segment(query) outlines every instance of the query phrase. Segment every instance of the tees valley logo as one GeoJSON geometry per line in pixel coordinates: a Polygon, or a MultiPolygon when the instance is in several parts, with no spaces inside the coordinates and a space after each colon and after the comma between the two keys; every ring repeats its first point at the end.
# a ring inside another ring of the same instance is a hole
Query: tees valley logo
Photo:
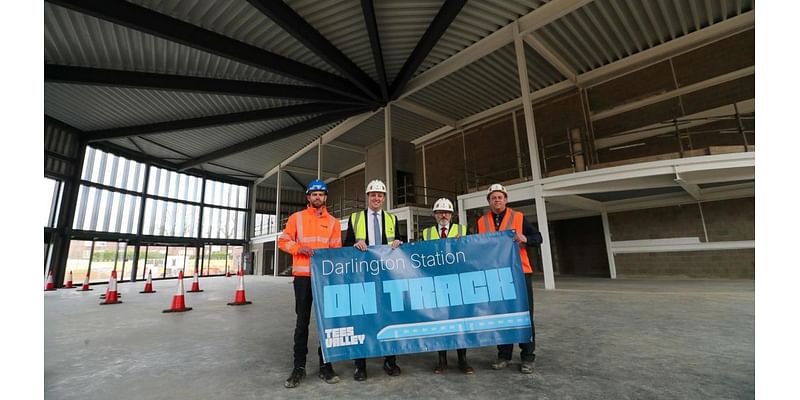
{"type": "Polygon", "coordinates": [[[365,334],[355,335],[353,326],[348,327],[325,329],[325,344],[326,348],[331,348],[344,346],[359,345],[364,343],[365,338],[365,334]]]}

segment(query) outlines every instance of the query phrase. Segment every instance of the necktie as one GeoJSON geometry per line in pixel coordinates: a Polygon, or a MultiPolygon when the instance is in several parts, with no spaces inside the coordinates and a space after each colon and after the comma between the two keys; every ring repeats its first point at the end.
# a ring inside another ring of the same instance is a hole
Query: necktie
{"type": "Polygon", "coordinates": [[[375,212],[373,212],[373,230],[374,245],[378,245],[381,244],[381,231],[380,227],[379,218],[378,220],[379,213],[375,212]]]}
{"type": "Polygon", "coordinates": [[[446,227],[441,227],[440,238],[443,239],[447,238],[447,231],[446,227]]]}

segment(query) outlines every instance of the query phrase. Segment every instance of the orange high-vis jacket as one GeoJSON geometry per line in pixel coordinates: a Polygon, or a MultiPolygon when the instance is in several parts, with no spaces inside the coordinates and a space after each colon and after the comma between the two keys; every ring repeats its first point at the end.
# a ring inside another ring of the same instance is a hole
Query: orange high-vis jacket
{"type": "Polygon", "coordinates": [[[342,247],[341,236],[341,226],[339,220],[329,214],[324,206],[317,210],[309,205],[305,210],[295,212],[289,217],[285,229],[278,239],[278,245],[281,250],[293,255],[292,272],[293,276],[310,276],[310,257],[299,253],[299,249],[304,246],[314,249],[337,248],[342,247]]]}
{"type": "MultiPolygon", "coordinates": [[[[523,221],[524,215],[520,212],[513,211],[511,208],[507,207],[506,212],[499,228],[499,231],[513,229],[518,233],[523,234],[523,221]]],[[[479,218],[477,223],[478,227],[478,231],[480,234],[492,232],[496,232],[493,218],[491,215],[491,210],[487,213],[479,218]]],[[[520,255],[524,274],[533,272],[525,246],[524,245],[520,247],[520,255]]]]}

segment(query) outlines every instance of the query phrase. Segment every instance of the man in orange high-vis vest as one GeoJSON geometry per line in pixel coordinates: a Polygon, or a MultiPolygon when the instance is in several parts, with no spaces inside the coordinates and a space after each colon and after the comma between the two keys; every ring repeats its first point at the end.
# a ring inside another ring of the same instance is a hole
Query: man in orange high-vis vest
{"type": "MultiPolygon", "coordinates": [[[[310,276],[310,259],[315,249],[338,248],[342,247],[341,236],[341,227],[338,219],[328,213],[325,205],[327,197],[327,186],[322,180],[314,180],[309,183],[306,193],[308,204],[306,209],[294,213],[289,217],[285,229],[278,239],[278,245],[281,250],[292,255],[292,273],[294,277],[295,312],[297,316],[294,334],[294,369],[285,383],[285,388],[295,388],[306,375],[305,366],[308,349],[308,330],[313,299],[310,276]]],[[[340,379],[334,371],[331,363],[324,363],[320,347],[318,347],[319,365],[320,363],[319,377],[328,383],[337,383],[340,379]]]]}
{"type": "MultiPolygon", "coordinates": [[[[533,271],[527,253],[526,246],[539,245],[543,242],[539,232],[530,224],[526,220],[523,214],[506,206],[508,199],[508,194],[505,188],[499,184],[492,184],[487,191],[487,200],[490,207],[490,211],[478,219],[477,226],[480,234],[511,229],[515,231],[514,241],[519,243],[521,260],[526,283],[532,334],[530,342],[519,344],[521,351],[521,361],[520,372],[527,374],[533,373],[535,358],[535,334],[533,314],[534,307],[532,279],[533,271]]],[[[510,344],[498,345],[498,358],[490,367],[494,369],[502,369],[508,366],[512,358],[514,345],[510,344]]]]}

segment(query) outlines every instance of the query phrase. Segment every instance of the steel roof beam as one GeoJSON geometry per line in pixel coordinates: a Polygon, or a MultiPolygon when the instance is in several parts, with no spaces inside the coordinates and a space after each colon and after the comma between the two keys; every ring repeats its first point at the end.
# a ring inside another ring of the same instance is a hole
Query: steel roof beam
{"type": "Polygon", "coordinates": [[[148,124],[93,131],[87,132],[89,142],[119,138],[137,136],[173,131],[206,128],[217,126],[290,117],[294,116],[337,111],[351,108],[352,106],[337,105],[322,103],[308,103],[303,104],[259,110],[218,115],[148,124]]]}
{"type": "Polygon", "coordinates": [[[403,90],[413,75],[435,45],[456,17],[466,3],[466,0],[446,0],[433,20],[402,67],[391,86],[391,99],[396,99],[403,90]]]}
{"type": "Polygon", "coordinates": [[[193,92],[205,92],[223,94],[278,98],[313,100],[345,104],[364,104],[354,100],[348,99],[326,90],[313,87],[270,83],[195,77],[175,75],[67,66],[45,64],[45,82],[51,82],[90,85],[141,88],[193,92]]]}
{"type": "Polygon", "coordinates": [[[288,175],[302,190],[305,190],[306,188],[304,184],[296,177],[290,172],[286,170],[282,171],[288,175]]]}
{"type": "Polygon", "coordinates": [[[342,142],[330,142],[323,144],[329,147],[347,151],[357,153],[362,155],[366,154],[366,149],[362,147],[342,142]]]}
{"type": "Polygon", "coordinates": [[[425,118],[448,126],[452,128],[457,128],[457,121],[453,118],[439,113],[424,107],[407,99],[396,100],[393,104],[401,108],[425,118]]]}
{"type": "Polygon", "coordinates": [[[179,165],[181,170],[207,162],[235,154],[279,140],[283,139],[308,130],[314,129],[369,110],[368,108],[355,108],[350,110],[324,114],[256,137],[211,152],[192,159],[179,165]]]}
{"type": "Polygon", "coordinates": [[[375,14],[373,0],[361,0],[362,11],[369,39],[374,62],[379,79],[379,85],[382,98],[384,102],[388,100],[388,85],[379,37],[378,29],[375,14]]]}
{"type": "MultiPolygon", "coordinates": [[[[326,145],[345,133],[369,119],[379,112],[378,110],[372,111],[350,117],[332,129],[322,135],[320,139],[323,145],[326,145]]],[[[260,178],[256,180],[256,185],[260,183],[279,172],[290,163],[318,146],[318,142],[315,140],[282,161],[277,165],[267,172],[260,178]]]]}
{"type": "Polygon", "coordinates": [[[363,71],[320,33],[289,6],[282,1],[270,0],[247,0],[250,4],[272,20],[284,30],[345,76],[345,77],[373,100],[378,101],[377,92],[378,88],[376,83],[363,71]]]}
{"type": "Polygon", "coordinates": [[[143,32],[269,71],[316,85],[358,100],[366,100],[350,82],[343,78],[251,45],[163,14],[156,11],[121,0],[47,0],[48,2],[143,32]]]}
{"type": "Polygon", "coordinates": [[[523,40],[534,50],[560,72],[565,77],[573,83],[577,83],[577,74],[562,58],[543,43],[535,38],[532,33],[523,36],[523,40]]]}
{"type": "MultiPolygon", "coordinates": [[[[399,98],[404,98],[443,78],[512,42],[514,38],[514,22],[512,22],[429,69],[408,82],[405,89],[399,98]]],[[[591,2],[591,0],[553,0],[517,19],[520,34],[524,34],[538,29],[567,14],[591,2]]]]}
{"type": "MultiPolygon", "coordinates": [[[[312,169],[296,166],[289,165],[282,167],[281,172],[291,172],[304,175],[313,176],[316,180],[317,173],[317,169],[312,169]]],[[[333,172],[327,171],[321,171],[322,179],[325,179],[334,177],[338,177],[339,174],[333,172]]]]}

